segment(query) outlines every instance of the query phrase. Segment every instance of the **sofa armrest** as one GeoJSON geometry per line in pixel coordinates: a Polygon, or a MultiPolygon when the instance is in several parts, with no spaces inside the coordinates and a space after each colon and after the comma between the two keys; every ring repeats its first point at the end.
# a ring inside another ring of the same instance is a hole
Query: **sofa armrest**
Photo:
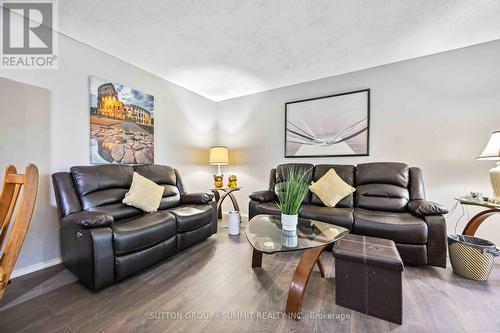
{"type": "Polygon", "coordinates": [[[263,202],[276,201],[277,198],[275,193],[272,191],[266,190],[268,191],[260,191],[254,192],[248,196],[252,200],[254,200],[259,202],[263,202]]]}
{"type": "Polygon", "coordinates": [[[446,268],[447,242],[447,238],[446,221],[443,215],[428,215],[423,217],[427,225],[428,230],[427,251],[427,264],[429,265],[446,268]]]}
{"type": "Polygon", "coordinates": [[[62,226],[73,226],[79,227],[85,229],[96,228],[110,226],[114,221],[113,217],[104,213],[87,211],[81,211],[66,216],[61,219],[62,226]]]}
{"type": "Polygon", "coordinates": [[[413,213],[417,215],[423,216],[442,215],[448,213],[448,209],[440,204],[434,202],[423,200],[413,200],[408,203],[408,209],[413,213]]]}
{"type": "Polygon", "coordinates": [[[180,199],[182,204],[206,204],[210,203],[213,199],[213,194],[205,193],[191,193],[189,194],[183,194],[180,199]]]}
{"type": "MultiPolygon", "coordinates": [[[[61,224],[60,232],[61,252],[63,262],[70,271],[79,278],[81,282],[91,289],[95,291],[102,289],[114,283],[114,266],[113,233],[110,227],[94,227],[85,229],[79,226],[72,217],[72,219],[65,219],[66,224],[61,224]]],[[[71,215],[79,214],[77,213],[71,215]]]]}

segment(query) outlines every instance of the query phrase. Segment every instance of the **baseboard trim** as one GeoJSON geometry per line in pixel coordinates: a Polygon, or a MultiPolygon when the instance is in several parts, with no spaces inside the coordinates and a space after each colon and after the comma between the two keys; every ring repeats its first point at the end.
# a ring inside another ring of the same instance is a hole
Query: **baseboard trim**
{"type": "Polygon", "coordinates": [[[25,267],[19,269],[15,269],[12,273],[10,278],[12,279],[18,277],[37,271],[43,269],[62,263],[62,258],[58,257],[60,258],[55,258],[50,260],[38,263],[25,267]]]}

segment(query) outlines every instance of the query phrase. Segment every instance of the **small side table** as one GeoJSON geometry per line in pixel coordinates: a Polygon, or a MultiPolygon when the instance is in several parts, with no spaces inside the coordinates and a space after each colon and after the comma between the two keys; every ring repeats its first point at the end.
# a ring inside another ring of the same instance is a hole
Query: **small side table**
{"type": "Polygon", "coordinates": [[[496,214],[500,214],[500,204],[498,204],[486,201],[480,200],[461,198],[455,198],[461,205],[478,206],[486,208],[486,210],[480,212],[471,218],[464,229],[462,233],[463,235],[474,236],[479,226],[489,217],[496,214]]]}
{"type": "Polygon", "coordinates": [[[231,199],[234,209],[234,210],[239,211],[239,206],[237,201],[234,195],[233,196],[233,192],[238,191],[243,188],[241,187],[230,188],[228,187],[223,187],[221,188],[214,188],[210,189],[213,194],[214,194],[215,200],[217,204],[218,215],[218,219],[222,219],[222,204],[226,197],[230,196],[228,197],[231,199]],[[223,193],[221,197],[221,192],[223,193]]]}

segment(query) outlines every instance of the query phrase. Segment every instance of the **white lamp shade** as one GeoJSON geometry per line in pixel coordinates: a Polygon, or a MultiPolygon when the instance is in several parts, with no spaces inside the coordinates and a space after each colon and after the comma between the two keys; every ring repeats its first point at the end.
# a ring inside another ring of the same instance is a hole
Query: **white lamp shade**
{"type": "Polygon", "coordinates": [[[228,152],[228,148],[223,146],[215,146],[210,148],[209,159],[209,164],[214,165],[228,165],[229,163],[228,152]]]}
{"type": "Polygon", "coordinates": [[[478,158],[478,159],[489,160],[500,160],[500,131],[497,131],[492,133],[490,139],[485,148],[481,154],[478,158]]]}

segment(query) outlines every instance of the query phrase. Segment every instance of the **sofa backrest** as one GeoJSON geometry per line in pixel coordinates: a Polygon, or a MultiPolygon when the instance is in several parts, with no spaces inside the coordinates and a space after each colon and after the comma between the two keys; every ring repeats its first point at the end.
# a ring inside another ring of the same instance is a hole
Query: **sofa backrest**
{"type": "Polygon", "coordinates": [[[163,197],[160,204],[159,209],[166,209],[180,205],[180,196],[184,191],[181,179],[176,170],[172,167],[160,165],[139,165],[134,167],[135,171],[143,176],[164,187],[163,197]]]}
{"type": "Polygon", "coordinates": [[[79,166],[71,167],[70,172],[73,178],[75,188],[80,200],[82,210],[97,211],[112,215],[116,219],[121,219],[138,215],[141,211],[122,203],[123,198],[131,186],[134,169],[131,165],[111,165],[79,166]]]}
{"type": "Polygon", "coordinates": [[[52,179],[59,217],[63,217],[73,213],[78,212],[82,210],[80,199],[75,187],[72,175],[68,172],[59,172],[52,175],[52,179]]]}
{"type": "MultiPolygon", "coordinates": [[[[316,182],[322,177],[331,169],[333,168],[340,178],[348,184],[354,187],[354,181],[355,167],[351,165],[325,164],[324,164],[314,166],[312,181],[316,182]]],[[[353,207],[354,203],[354,197],[352,193],[337,203],[336,207],[344,208],[347,207],[353,207]]],[[[315,193],[311,193],[311,203],[319,205],[323,205],[322,201],[319,198],[315,193]]]]}
{"type": "Polygon", "coordinates": [[[139,165],[135,166],[125,165],[96,165],[94,166],[76,166],[71,168],[69,173],[65,172],[56,173],[52,177],[60,217],[82,210],[97,211],[112,215],[117,220],[138,215],[143,211],[122,203],[123,198],[130,188],[134,171],[152,180],[165,188],[160,206],[160,210],[176,206],[180,203],[180,195],[184,193],[184,188],[178,172],[171,167],[158,165],[139,165]]]}
{"type": "Polygon", "coordinates": [[[424,200],[426,199],[425,190],[422,171],[420,168],[416,167],[410,167],[410,181],[409,186],[410,196],[410,200],[424,200]]]}
{"type": "Polygon", "coordinates": [[[356,189],[355,196],[356,207],[367,208],[365,209],[398,212],[406,211],[407,204],[410,199],[409,187],[410,177],[410,168],[404,163],[381,162],[377,163],[367,163],[356,165],[355,178],[356,189]]]}
{"type": "MultiPolygon", "coordinates": [[[[333,168],[340,177],[347,183],[356,188],[356,192],[341,200],[336,206],[341,208],[350,207],[359,207],[373,210],[401,212],[406,211],[409,200],[425,200],[425,193],[422,173],[421,169],[414,167],[408,167],[405,163],[383,162],[358,164],[358,166],[349,165],[327,164],[321,164],[314,166],[310,164],[292,164],[307,169],[313,167],[312,177],[309,181],[317,181],[329,170],[333,168]]],[[[283,164],[271,170],[269,185],[269,190],[274,191],[276,183],[282,181],[282,170],[285,165],[292,165],[290,164],[283,164]]],[[[310,193],[304,200],[304,203],[310,203],[320,205],[324,205],[321,201],[314,193],[310,193]]]]}

